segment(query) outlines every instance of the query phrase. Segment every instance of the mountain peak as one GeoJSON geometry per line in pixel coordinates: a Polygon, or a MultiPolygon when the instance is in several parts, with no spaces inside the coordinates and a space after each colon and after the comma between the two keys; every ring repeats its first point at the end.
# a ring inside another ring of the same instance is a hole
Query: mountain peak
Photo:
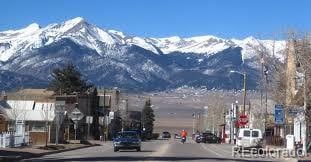
{"type": "Polygon", "coordinates": [[[0,32],[1,33],[8,34],[23,33],[29,33],[29,32],[31,33],[36,31],[40,29],[41,28],[37,23],[33,23],[24,28],[17,30],[10,30],[2,32],[0,32]]]}
{"type": "Polygon", "coordinates": [[[24,29],[34,30],[37,30],[41,28],[39,24],[35,23],[33,23],[29,25],[24,29]]]}
{"type": "Polygon", "coordinates": [[[64,22],[64,25],[70,28],[71,27],[73,27],[79,24],[83,24],[86,23],[85,19],[81,17],[78,17],[71,19],[64,22]]]}
{"type": "Polygon", "coordinates": [[[66,22],[71,23],[76,23],[85,22],[85,19],[82,17],[78,17],[71,19],[66,21],[66,22]]]}

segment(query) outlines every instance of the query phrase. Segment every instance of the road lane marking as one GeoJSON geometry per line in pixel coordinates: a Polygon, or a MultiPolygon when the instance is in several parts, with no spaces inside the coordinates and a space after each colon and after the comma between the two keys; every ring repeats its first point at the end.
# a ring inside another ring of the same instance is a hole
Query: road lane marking
{"type": "Polygon", "coordinates": [[[220,144],[219,145],[217,144],[209,144],[209,146],[216,150],[221,152],[225,152],[229,155],[231,156],[232,154],[232,147],[230,147],[230,150],[227,150],[226,147],[228,147],[220,144]],[[216,146],[224,146],[221,148],[216,146]]]}
{"type": "Polygon", "coordinates": [[[200,146],[204,148],[206,151],[211,152],[215,154],[219,157],[223,157],[224,156],[218,153],[213,150],[209,149],[205,146],[205,144],[200,143],[200,146]]]}

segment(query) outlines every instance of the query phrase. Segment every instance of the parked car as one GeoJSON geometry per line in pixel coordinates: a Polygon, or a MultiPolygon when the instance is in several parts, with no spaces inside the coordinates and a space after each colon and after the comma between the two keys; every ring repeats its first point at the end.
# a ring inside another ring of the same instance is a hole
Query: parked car
{"type": "Polygon", "coordinates": [[[180,135],[176,133],[174,136],[175,139],[181,139],[181,136],[180,135]]]}
{"type": "Polygon", "coordinates": [[[217,137],[215,134],[211,133],[202,133],[201,138],[201,142],[206,143],[221,143],[221,138],[217,137]]]}
{"type": "Polygon", "coordinates": [[[199,135],[195,137],[195,142],[198,143],[202,143],[203,142],[202,139],[202,134],[199,134],[199,135]]]}
{"type": "Polygon", "coordinates": [[[243,147],[243,149],[260,148],[264,147],[263,146],[263,142],[262,133],[260,129],[242,128],[240,129],[239,129],[237,133],[237,137],[236,146],[241,147],[243,147]]]}
{"type": "Polygon", "coordinates": [[[164,139],[170,139],[171,138],[171,134],[169,132],[165,131],[164,131],[161,136],[163,140],[164,139]]]}
{"type": "Polygon", "coordinates": [[[137,151],[141,151],[141,140],[138,133],[135,131],[124,131],[116,134],[113,140],[114,152],[116,152],[123,149],[136,149],[137,151]]]}

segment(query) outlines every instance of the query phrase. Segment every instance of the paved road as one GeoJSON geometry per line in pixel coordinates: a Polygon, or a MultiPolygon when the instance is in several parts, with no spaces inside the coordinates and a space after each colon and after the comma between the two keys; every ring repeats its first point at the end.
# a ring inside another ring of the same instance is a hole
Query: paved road
{"type": "Polygon", "coordinates": [[[179,140],[170,140],[160,140],[147,142],[143,142],[142,147],[142,152],[129,151],[113,152],[112,143],[106,143],[101,146],[92,147],[83,149],[54,154],[44,156],[39,158],[23,160],[26,161],[91,161],[271,161],[274,159],[258,159],[260,158],[252,159],[248,158],[248,159],[238,157],[234,158],[231,152],[231,145],[223,144],[196,144],[191,141],[184,144],[181,144],[179,140]]]}

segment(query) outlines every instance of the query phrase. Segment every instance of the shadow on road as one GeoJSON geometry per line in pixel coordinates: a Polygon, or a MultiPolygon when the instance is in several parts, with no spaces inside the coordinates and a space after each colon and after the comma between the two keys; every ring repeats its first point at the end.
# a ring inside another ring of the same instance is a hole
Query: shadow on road
{"type": "MultiPolygon", "coordinates": [[[[56,162],[61,161],[191,161],[195,160],[214,161],[237,161],[241,162],[246,161],[250,161],[245,159],[224,158],[202,157],[147,157],[139,156],[135,157],[127,156],[120,156],[118,157],[92,157],[82,158],[58,159],[54,158],[44,159],[40,159],[40,161],[56,162]]],[[[252,162],[256,162],[256,160],[251,160],[252,162]]],[[[265,161],[261,160],[259,161],[263,162],[265,161]]],[[[27,161],[29,160],[25,160],[23,161],[27,161]]]]}
{"type": "Polygon", "coordinates": [[[30,156],[35,155],[33,153],[25,152],[10,151],[6,150],[0,150],[0,156],[26,156],[26,155],[30,156]]]}

